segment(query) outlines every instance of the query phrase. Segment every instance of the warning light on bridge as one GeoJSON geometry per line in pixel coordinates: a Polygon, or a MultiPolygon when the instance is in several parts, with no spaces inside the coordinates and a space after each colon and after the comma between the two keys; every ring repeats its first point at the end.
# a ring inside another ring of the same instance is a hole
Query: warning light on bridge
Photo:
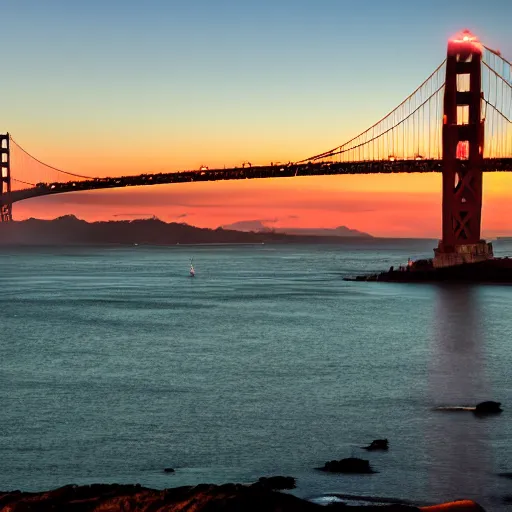
{"type": "Polygon", "coordinates": [[[460,43],[478,42],[478,39],[468,30],[464,30],[463,32],[458,34],[453,38],[453,42],[460,43]]]}

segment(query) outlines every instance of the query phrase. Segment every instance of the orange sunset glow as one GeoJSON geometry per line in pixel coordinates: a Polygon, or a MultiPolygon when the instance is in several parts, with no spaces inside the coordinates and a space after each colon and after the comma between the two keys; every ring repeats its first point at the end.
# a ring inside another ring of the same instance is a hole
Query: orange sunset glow
{"type": "MultiPolygon", "coordinates": [[[[35,217],[50,219],[70,213],[87,220],[124,220],[141,216],[155,215],[165,221],[185,222],[196,226],[213,228],[243,220],[260,220],[270,227],[335,227],[341,225],[367,232],[375,236],[394,237],[439,237],[441,226],[441,175],[424,174],[305,177],[274,179],[192,183],[71,193],[28,200],[15,205],[16,219],[35,217]]],[[[509,198],[512,190],[512,176],[506,173],[487,173],[484,178],[483,232],[486,237],[511,233],[512,205],[509,198]]]]}

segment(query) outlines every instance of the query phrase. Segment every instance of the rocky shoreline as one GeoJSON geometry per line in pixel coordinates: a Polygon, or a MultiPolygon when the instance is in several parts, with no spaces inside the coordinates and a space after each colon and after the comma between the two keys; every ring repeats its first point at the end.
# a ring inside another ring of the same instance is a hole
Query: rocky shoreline
{"type": "Polygon", "coordinates": [[[417,511],[432,512],[443,511],[470,512],[485,511],[479,505],[469,500],[424,507],[417,507],[401,504],[350,506],[343,502],[330,504],[325,507],[273,489],[289,482],[291,477],[274,477],[260,480],[253,485],[233,484],[215,485],[207,484],[158,490],[143,487],[138,485],[98,484],[87,486],[79,486],[71,485],[45,492],[32,493],[16,491],[0,493],[0,512],[42,512],[50,510],[54,512],[206,512],[315,512],[323,510],[344,510],[349,509],[371,512],[375,511],[388,512],[412,512],[417,511]]]}
{"type": "Polygon", "coordinates": [[[393,266],[387,271],[376,274],[359,275],[352,277],[348,276],[342,279],[348,281],[407,283],[437,283],[450,282],[467,283],[512,284],[512,258],[496,258],[480,262],[464,264],[441,268],[433,268],[431,260],[422,260],[415,262],[409,267],[400,267],[396,270],[393,266]]]}

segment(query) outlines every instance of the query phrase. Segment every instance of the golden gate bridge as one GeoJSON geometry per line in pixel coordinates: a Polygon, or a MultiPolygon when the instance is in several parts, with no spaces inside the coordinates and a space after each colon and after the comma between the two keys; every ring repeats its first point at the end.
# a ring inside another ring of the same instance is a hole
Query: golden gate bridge
{"type": "Polygon", "coordinates": [[[337,147],[285,165],[252,166],[226,169],[205,169],[176,172],[114,177],[93,177],[62,170],[42,162],[17,143],[9,134],[0,135],[0,221],[12,221],[12,205],[18,201],[51,194],[98,189],[204,181],[354,174],[440,172],[443,177],[443,239],[436,254],[439,266],[488,257],[492,249],[480,239],[483,172],[512,171],[512,64],[498,52],[481,44],[468,30],[449,41],[446,58],[415,91],[385,116],[363,132],[337,147]]]}

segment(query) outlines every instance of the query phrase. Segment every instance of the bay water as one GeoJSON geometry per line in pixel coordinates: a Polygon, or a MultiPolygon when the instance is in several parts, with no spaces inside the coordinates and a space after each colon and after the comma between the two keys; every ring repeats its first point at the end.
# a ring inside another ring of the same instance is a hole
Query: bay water
{"type": "MultiPolygon", "coordinates": [[[[0,247],[0,490],[45,490],[72,483],[136,483],[157,488],[203,483],[250,482],[262,476],[287,475],[298,478],[294,494],[321,502],[334,494],[403,499],[425,504],[464,497],[474,499],[491,510],[505,510],[504,496],[512,494],[512,481],[497,475],[512,470],[512,287],[493,285],[402,284],[346,282],[343,277],[405,264],[408,258],[431,257],[435,240],[350,240],[337,245],[0,247]],[[352,456],[367,458],[377,473],[370,475],[332,475],[316,470],[327,461],[352,456]],[[470,405],[489,399],[503,402],[502,415],[479,419],[470,412],[452,413],[436,411],[439,406],[470,405]],[[361,447],[380,437],[389,439],[389,452],[365,452],[361,447]],[[187,276],[192,259],[197,277],[187,276]],[[167,466],[177,470],[172,474],[162,472],[167,466]]],[[[496,242],[496,254],[512,254],[512,242],[496,242]]]]}

